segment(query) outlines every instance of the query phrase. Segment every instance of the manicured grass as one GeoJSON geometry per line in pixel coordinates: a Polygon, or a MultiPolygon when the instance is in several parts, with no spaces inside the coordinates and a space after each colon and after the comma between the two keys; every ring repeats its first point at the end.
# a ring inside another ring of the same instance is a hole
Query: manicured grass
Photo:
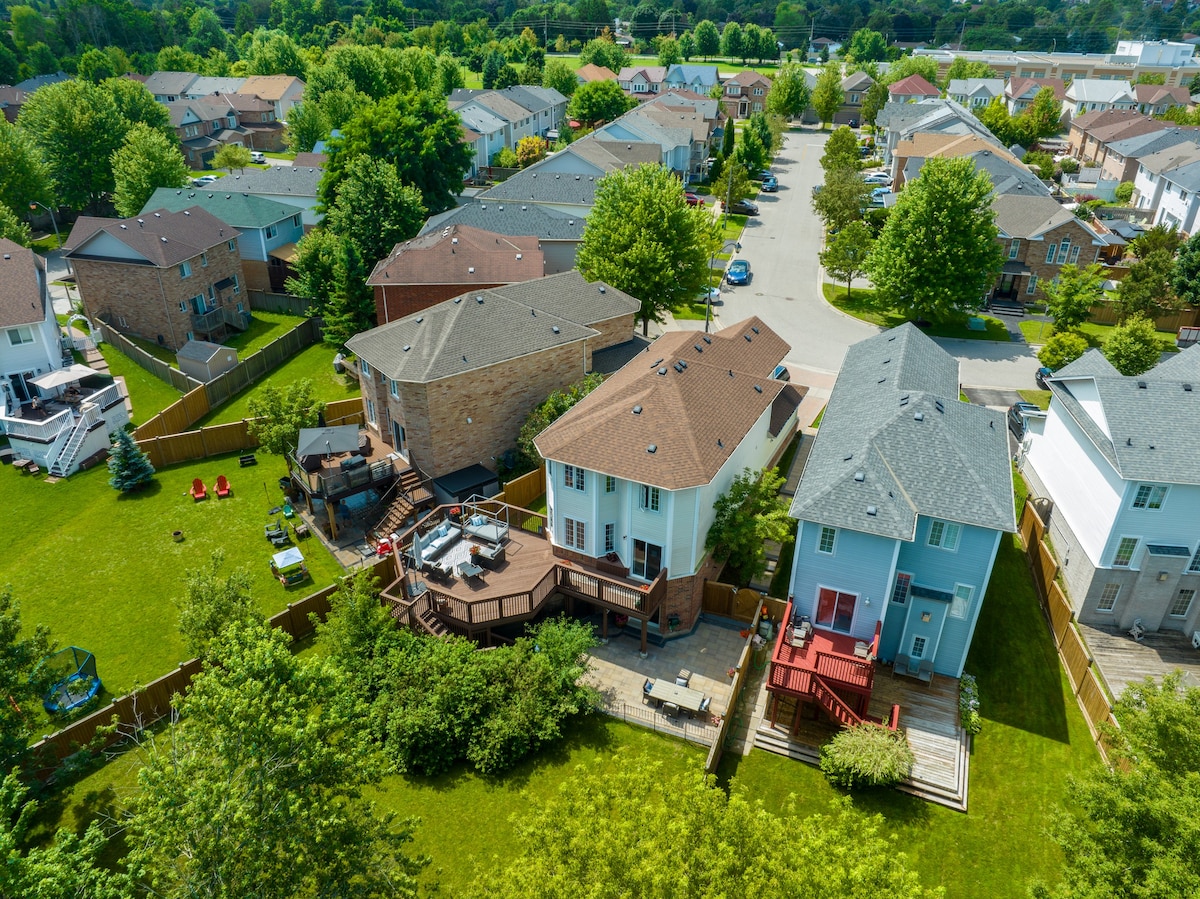
{"type": "Polygon", "coordinates": [[[30,244],[29,248],[43,255],[48,252],[59,248],[58,237],[52,232],[38,236],[34,236],[30,244]]]}
{"type": "MultiPolygon", "coordinates": [[[[903,324],[908,318],[895,310],[881,311],[871,307],[870,299],[874,291],[870,289],[852,288],[848,296],[844,285],[837,285],[826,282],[822,286],[825,299],[837,309],[863,321],[887,329],[903,324]]],[[[965,324],[935,323],[921,329],[928,335],[947,338],[1009,342],[1010,338],[1004,322],[989,316],[976,316],[984,319],[986,331],[973,331],[968,329],[965,324]]]]}
{"type": "MultiPolygon", "coordinates": [[[[1043,344],[1055,333],[1053,323],[1043,323],[1032,321],[1022,321],[1019,326],[1027,342],[1043,344]]],[[[1116,326],[1089,322],[1080,326],[1078,330],[1086,339],[1091,348],[1101,348],[1116,326]]],[[[1174,353],[1180,351],[1175,344],[1176,332],[1158,330],[1156,334],[1162,351],[1174,353]]]]}
{"type": "Polygon", "coordinates": [[[254,310],[248,328],[242,332],[234,331],[224,343],[237,350],[239,359],[244,359],[281,337],[304,321],[303,317],[262,310],[254,310]]]}
{"type": "MultiPolygon", "coordinates": [[[[1030,880],[1055,881],[1061,866],[1061,853],[1045,834],[1052,813],[1066,800],[1065,779],[1097,763],[1098,757],[1055,652],[1051,636],[1042,617],[1016,536],[1004,536],[965,670],[978,676],[984,724],[982,733],[974,739],[969,786],[969,812],[965,815],[892,791],[852,793],[853,806],[867,814],[879,812],[886,817],[885,832],[894,835],[927,886],[942,885],[948,898],[985,896],[1001,899],[1024,897],[1030,880]]],[[[745,789],[774,810],[793,799],[801,812],[823,812],[837,793],[815,768],[756,750],[747,757],[726,753],[720,774],[736,789],[745,789]]]]}
{"type": "Polygon", "coordinates": [[[1053,323],[1022,319],[1019,323],[1020,330],[1027,343],[1034,345],[1040,345],[1045,343],[1053,333],[1054,329],[1053,323]]]}
{"type": "Polygon", "coordinates": [[[139,424],[145,422],[175,402],[183,395],[169,384],[163,381],[138,365],[110,344],[104,343],[99,348],[107,363],[112,376],[124,378],[133,410],[132,417],[133,422],[139,424]]]}
{"type": "Polygon", "coordinates": [[[213,549],[224,549],[227,568],[244,567],[250,572],[252,593],[265,614],[277,612],[288,603],[332,582],[343,569],[315,538],[301,544],[313,580],[286,589],[271,577],[268,564],[274,548],[262,537],[269,510],[283,501],[276,480],[286,472],[281,460],[263,454],[257,468],[239,469],[236,456],[219,457],[173,467],[157,473],[155,483],[139,494],[123,495],[110,488],[104,465],[50,485],[44,478],[19,474],[9,466],[0,471],[0,487],[8,521],[26,523],[21,527],[7,527],[0,539],[0,584],[11,584],[26,624],[47,624],[60,645],[76,645],[93,651],[105,688],[115,696],[168,672],[187,657],[177,632],[174,599],[182,595],[184,571],[205,565],[213,549]],[[211,490],[219,474],[226,474],[233,488],[233,497],[217,501],[211,490]],[[197,476],[211,489],[209,499],[194,503],[186,491],[197,476]],[[182,529],[185,540],[176,544],[170,535],[182,529]]]}
{"type": "Polygon", "coordinates": [[[157,344],[159,343],[130,335],[125,336],[136,346],[157,359],[177,368],[176,352],[167,347],[157,344]]]}
{"type": "MultiPolygon", "coordinates": [[[[707,309],[707,303],[701,301],[699,302],[686,303],[672,309],[672,314],[675,319],[680,320],[697,320],[702,321],[706,319],[707,309]]],[[[712,314],[716,314],[717,310],[714,308],[712,314]]]]}
{"type": "Polygon", "coordinates": [[[813,421],[811,425],[812,429],[819,429],[820,424],[827,406],[823,406],[813,421]]]}
{"type": "Polygon", "coordinates": [[[1048,409],[1051,396],[1051,392],[1047,390],[1019,390],[1018,392],[1023,401],[1034,403],[1044,410],[1048,409]]]}
{"type": "Polygon", "coordinates": [[[196,423],[195,427],[234,422],[251,417],[248,400],[265,385],[283,386],[305,377],[313,382],[315,399],[325,402],[361,395],[357,379],[350,375],[339,375],[334,371],[332,363],[337,350],[323,344],[315,344],[305,349],[260,381],[196,423]]]}

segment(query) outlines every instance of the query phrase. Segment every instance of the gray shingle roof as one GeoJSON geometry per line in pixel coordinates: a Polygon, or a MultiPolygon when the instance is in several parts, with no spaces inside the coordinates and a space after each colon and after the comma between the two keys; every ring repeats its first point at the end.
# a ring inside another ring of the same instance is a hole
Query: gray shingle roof
{"type": "Polygon", "coordinates": [[[594,204],[596,187],[599,175],[583,173],[533,172],[532,167],[516,174],[512,177],[479,195],[477,199],[486,204],[498,202],[558,203],[590,207],[594,204]]]}
{"type": "Polygon", "coordinates": [[[1147,133],[1111,142],[1108,146],[1108,152],[1124,158],[1133,157],[1138,158],[1185,143],[1200,144],[1200,129],[1192,127],[1185,127],[1147,133]]]}
{"type": "Polygon", "coordinates": [[[137,217],[119,219],[79,216],[64,244],[64,255],[70,258],[91,258],[88,248],[90,240],[102,231],[124,244],[146,261],[116,260],[133,264],[148,264],[167,269],[239,236],[240,232],[201,208],[194,206],[187,210],[178,212],[149,210],[137,217]]]}
{"type": "Polygon", "coordinates": [[[1037,176],[1027,168],[1015,165],[997,154],[985,151],[969,154],[976,169],[989,172],[995,194],[1012,194],[1023,196],[1049,197],[1049,190],[1037,176]]]}
{"type": "Polygon", "coordinates": [[[575,270],[522,283],[471,292],[353,337],[346,346],[391,380],[427,382],[471,371],[558,346],[578,342],[599,333],[588,325],[635,312],[641,303],[626,294],[600,282],[589,284],[575,270]]]}
{"type": "Polygon", "coordinates": [[[222,187],[229,179],[224,177],[207,189],[187,189],[157,188],[142,210],[143,216],[151,210],[164,209],[177,212],[197,206],[211,213],[225,223],[240,229],[261,229],[299,214],[295,206],[240,192],[234,193],[211,189],[222,187]]]}
{"type": "Polygon", "coordinates": [[[508,236],[534,235],[542,240],[581,241],[585,219],[583,215],[571,216],[548,207],[535,204],[522,205],[493,203],[489,204],[472,201],[429,219],[422,230],[422,234],[440,230],[452,225],[464,225],[508,236]]]}
{"type": "Polygon", "coordinates": [[[1006,531],[1015,531],[1011,473],[1005,424],[1000,412],[958,401],[958,362],[912,325],[907,323],[849,348],[791,507],[793,517],[897,539],[913,540],[918,515],[1006,531]]]}
{"type": "Polygon", "coordinates": [[[1200,485],[1200,443],[1196,439],[1196,423],[1200,418],[1200,347],[1192,346],[1139,376],[1121,376],[1096,349],[1091,351],[1058,371],[1050,382],[1054,400],[1080,427],[1123,479],[1200,485]],[[1101,420],[1094,419],[1088,410],[1097,397],[1100,405],[1101,420]]]}
{"type": "Polygon", "coordinates": [[[145,83],[146,88],[154,95],[174,95],[183,96],[188,89],[199,77],[197,73],[174,71],[156,71],[150,75],[145,83]]]}
{"type": "Polygon", "coordinates": [[[1009,238],[1029,239],[1038,236],[1075,218],[1073,214],[1049,196],[1011,195],[994,196],[991,204],[995,214],[995,223],[1002,233],[1009,238]]]}
{"type": "Polygon", "coordinates": [[[40,322],[46,319],[43,285],[45,280],[45,261],[32,251],[6,238],[0,238],[0,328],[40,322]]]}
{"type": "Polygon", "coordinates": [[[227,191],[232,188],[240,193],[288,195],[315,199],[320,180],[324,173],[324,169],[313,167],[281,166],[272,166],[266,169],[247,169],[243,172],[219,179],[227,191]]]}

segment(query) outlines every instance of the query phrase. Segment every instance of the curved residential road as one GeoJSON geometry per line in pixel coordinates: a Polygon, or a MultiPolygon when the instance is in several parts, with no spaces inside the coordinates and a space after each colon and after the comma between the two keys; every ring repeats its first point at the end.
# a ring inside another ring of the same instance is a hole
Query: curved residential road
{"type": "MultiPolygon", "coordinates": [[[[824,180],[819,160],[828,134],[814,131],[789,132],[782,152],[772,165],[781,186],[776,194],[759,194],[760,217],[750,219],[741,241],[741,255],[752,263],[752,280],[747,286],[725,287],[720,318],[726,325],[757,314],[792,346],[786,361],[797,380],[810,386],[815,397],[827,396],[849,346],[879,332],[878,328],[838,312],[824,300],[821,291],[822,274],[818,257],[822,235],[821,222],[811,208],[811,189],[824,180]]],[[[960,360],[960,380],[966,385],[1014,389],[1032,387],[1038,363],[1028,344],[938,339],[939,344],[960,360]]]]}

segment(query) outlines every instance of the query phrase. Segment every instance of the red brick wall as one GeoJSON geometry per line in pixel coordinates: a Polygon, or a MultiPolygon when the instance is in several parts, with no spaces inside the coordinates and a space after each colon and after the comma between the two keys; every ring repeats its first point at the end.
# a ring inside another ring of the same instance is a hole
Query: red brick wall
{"type": "MultiPolygon", "coordinates": [[[[1099,248],[1092,244],[1093,234],[1079,222],[1073,219],[1046,233],[1043,241],[1032,241],[1022,240],[1017,259],[1025,264],[1039,280],[1033,294],[1027,293],[1028,276],[1023,276],[1020,280],[1017,299],[1026,302],[1044,302],[1045,296],[1040,285],[1057,277],[1064,261],[1060,260],[1057,253],[1054,264],[1046,264],[1046,257],[1051,243],[1058,244],[1066,237],[1070,238],[1072,247],[1080,247],[1080,252],[1075,264],[1082,268],[1096,261],[1099,248]]],[[[1009,241],[1001,241],[1004,258],[1008,258],[1009,241]]]]}
{"type": "Polygon", "coordinates": [[[376,308],[377,324],[381,325],[420,311],[436,304],[460,295],[474,289],[486,289],[501,285],[494,283],[484,284],[389,285],[378,285],[374,287],[376,308]]]}

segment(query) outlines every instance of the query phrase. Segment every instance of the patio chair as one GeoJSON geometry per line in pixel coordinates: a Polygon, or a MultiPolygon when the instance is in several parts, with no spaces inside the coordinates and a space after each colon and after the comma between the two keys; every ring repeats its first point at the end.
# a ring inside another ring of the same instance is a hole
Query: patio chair
{"type": "Polygon", "coordinates": [[[224,475],[218,475],[214,489],[218,499],[230,496],[231,492],[231,488],[227,479],[224,475]]]}
{"type": "Polygon", "coordinates": [[[927,685],[931,683],[933,674],[933,661],[929,659],[923,659],[920,663],[915,676],[927,685]]]}
{"type": "Polygon", "coordinates": [[[701,702],[698,712],[701,716],[708,714],[712,699],[712,697],[705,697],[701,702]]]}
{"type": "Polygon", "coordinates": [[[906,675],[909,673],[910,665],[910,660],[908,655],[904,654],[897,654],[893,663],[893,677],[897,674],[906,675]]]}
{"type": "Polygon", "coordinates": [[[198,477],[193,480],[193,484],[189,492],[195,502],[207,498],[207,491],[202,479],[198,477]]]}
{"type": "Polygon", "coordinates": [[[680,686],[687,687],[690,681],[692,674],[689,669],[681,669],[677,675],[675,683],[680,686]]]}
{"type": "Polygon", "coordinates": [[[664,702],[662,705],[662,710],[665,715],[674,718],[678,718],[681,710],[678,705],[672,702],[664,702]]]}
{"type": "Polygon", "coordinates": [[[650,695],[654,682],[652,679],[646,679],[643,688],[643,701],[647,703],[653,703],[653,699],[650,695]]]}

